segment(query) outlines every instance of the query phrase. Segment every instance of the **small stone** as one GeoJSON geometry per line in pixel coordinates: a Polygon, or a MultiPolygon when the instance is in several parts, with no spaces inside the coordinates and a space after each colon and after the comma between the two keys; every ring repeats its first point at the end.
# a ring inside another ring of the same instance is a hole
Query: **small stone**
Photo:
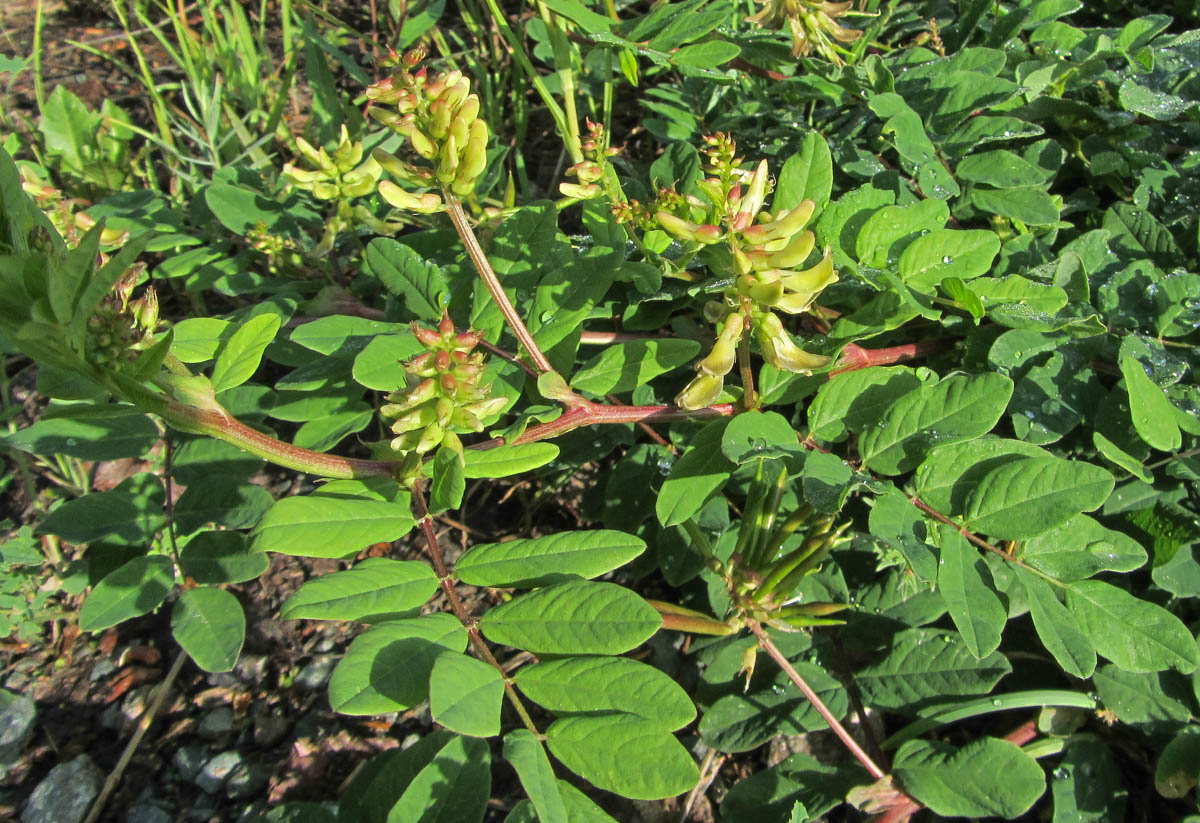
{"type": "Polygon", "coordinates": [[[244,655],[238,662],[234,669],[235,676],[243,683],[255,685],[263,682],[266,678],[268,671],[268,658],[263,655],[244,655]]]}
{"type": "Polygon", "coordinates": [[[291,725],[291,721],[284,716],[274,714],[257,717],[254,721],[253,738],[256,745],[268,747],[278,743],[286,734],[291,725]]]}
{"type": "Polygon", "coordinates": [[[206,762],[193,782],[205,792],[212,795],[218,792],[234,772],[243,766],[243,757],[238,751],[228,751],[217,755],[206,762]]]}
{"type": "Polygon", "coordinates": [[[170,814],[161,808],[157,806],[149,804],[140,804],[131,808],[126,817],[126,823],[172,823],[172,818],[170,814]]]}
{"type": "Polygon", "coordinates": [[[319,653],[327,653],[332,651],[336,645],[335,639],[331,637],[322,638],[315,646],[314,650],[319,653]]]}
{"type": "Polygon", "coordinates": [[[69,762],[55,766],[34,790],[26,806],[22,816],[23,823],[79,823],[86,814],[92,802],[99,793],[104,777],[100,770],[87,755],[80,755],[69,762]]]}
{"type": "Polygon", "coordinates": [[[197,733],[202,737],[208,739],[215,739],[234,732],[235,726],[235,718],[232,709],[226,706],[220,706],[206,713],[197,727],[197,733]]]}
{"type": "Polygon", "coordinates": [[[258,793],[267,783],[270,777],[270,770],[264,766],[257,764],[247,764],[243,763],[232,771],[225,782],[225,791],[227,796],[232,799],[243,799],[251,797],[258,793]]]}
{"type": "Polygon", "coordinates": [[[209,674],[208,681],[212,686],[224,689],[229,689],[236,688],[239,684],[238,678],[229,672],[209,674]]]}
{"type": "Polygon", "coordinates": [[[173,764],[185,781],[192,782],[200,772],[210,755],[205,748],[195,745],[186,745],[177,750],[173,758],[173,764]]]}
{"type": "Polygon", "coordinates": [[[325,686],[331,677],[333,671],[339,660],[338,656],[328,655],[321,655],[313,658],[308,664],[303,667],[294,680],[295,686],[308,690],[318,690],[325,686]]]}
{"type": "Polygon", "coordinates": [[[89,677],[90,682],[95,682],[113,673],[117,669],[116,665],[112,659],[108,657],[102,657],[93,664],[89,677]]]}
{"type": "Polygon", "coordinates": [[[33,734],[36,715],[36,707],[33,700],[26,696],[0,693],[0,703],[3,707],[0,711],[0,778],[4,777],[8,769],[17,763],[24,748],[33,734]]]}

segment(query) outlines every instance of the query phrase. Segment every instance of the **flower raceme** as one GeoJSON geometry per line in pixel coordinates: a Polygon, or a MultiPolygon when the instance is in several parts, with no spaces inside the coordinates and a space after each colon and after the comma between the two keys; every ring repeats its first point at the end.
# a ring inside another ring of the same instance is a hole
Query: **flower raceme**
{"type": "Polygon", "coordinates": [[[675,399],[685,409],[700,409],[715,402],[723,389],[724,376],[732,370],[737,347],[744,336],[752,332],[764,360],[778,369],[805,374],[829,364],[828,357],[807,352],[796,344],[775,312],[798,314],[808,310],[822,290],[838,280],[830,249],[811,267],[801,269],[815,249],[816,238],[806,227],[817,208],[810,199],[772,213],[764,209],[772,188],[767,161],[762,159],[752,170],[743,169],[732,140],[720,133],[706,138],[709,176],[697,185],[706,199],[685,197],[671,191],[661,193],[654,220],[658,227],[704,256],[714,274],[731,281],[720,301],[705,306],[705,315],[722,329],[710,354],[696,364],[697,376],[675,399]]]}
{"type": "MultiPolygon", "coordinates": [[[[479,118],[480,102],[477,95],[470,92],[470,81],[455,69],[431,78],[425,68],[417,68],[426,55],[423,49],[414,49],[395,61],[400,67],[400,72],[369,87],[366,95],[373,103],[370,113],[375,119],[406,138],[414,153],[426,163],[420,166],[406,163],[378,149],[372,155],[392,176],[411,185],[421,187],[440,186],[445,192],[462,197],[471,195],[486,166],[489,131],[485,122],[479,118]]],[[[415,195],[388,181],[379,184],[379,193],[396,208],[427,212],[439,210],[441,201],[436,194],[415,195]]]]}

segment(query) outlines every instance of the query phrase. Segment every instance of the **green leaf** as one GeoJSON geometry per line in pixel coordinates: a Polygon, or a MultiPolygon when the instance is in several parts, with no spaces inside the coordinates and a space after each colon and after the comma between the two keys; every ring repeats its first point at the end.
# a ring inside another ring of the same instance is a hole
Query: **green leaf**
{"type": "Polygon", "coordinates": [[[995,652],[982,659],[975,658],[957,633],[931,629],[909,629],[896,634],[891,649],[883,659],[856,672],[856,681],[863,691],[869,705],[885,709],[897,709],[924,701],[962,695],[987,694],[1012,668],[1003,654],[995,652]]]}
{"type": "Polygon", "coordinates": [[[430,674],[429,686],[431,716],[435,722],[457,733],[475,737],[490,737],[500,734],[500,711],[504,693],[504,678],[493,666],[466,655],[453,652],[444,652],[437,657],[430,674]]]}
{"type": "Polygon", "coordinates": [[[876,367],[845,372],[832,376],[818,391],[807,412],[811,436],[823,442],[836,442],[844,438],[846,431],[861,432],[871,423],[877,420],[897,398],[920,387],[921,383],[913,369],[905,367],[876,367]]]}
{"type": "Polygon", "coordinates": [[[547,743],[552,753],[570,769],[601,789],[634,799],[657,799],[671,797],[688,791],[699,781],[699,769],[689,753],[671,734],[635,715],[616,713],[604,715],[560,718],[547,731],[547,743]]]}
{"type": "Polygon", "coordinates": [[[505,735],[503,745],[503,756],[515,769],[522,786],[537,812],[537,820],[541,823],[567,823],[571,819],[569,815],[552,768],[542,744],[533,733],[525,729],[517,729],[505,735]]]}
{"type": "Polygon", "coordinates": [[[1172,672],[1160,672],[1140,673],[1125,671],[1113,664],[1105,664],[1093,675],[1093,684],[1104,707],[1112,712],[1120,722],[1142,727],[1146,731],[1176,727],[1191,720],[1191,697],[1186,679],[1172,672]]]}
{"type": "Polygon", "coordinates": [[[615,584],[584,581],[572,581],[531,592],[494,608],[480,619],[479,625],[484,634],[494,642],[542,654],[620,654],[644,642],[661,627],[661,618],[655,610],[636,594],[615,584]]]}
{"type": "Polygon", "coordinates": [[[667,731],[673,731],[686,725],[694,719],[696,712],[689,695],[670,677],[653,667],[629,658],[617,657],[570,657],[558,660],[546,661],[521,669],[516,677],[516,684],[529,699],[558,714],[573,713],[622,712],[642,717],[667,731]]]}
{"type": "Polygon", "coordinates": [[[240,385],[248,380],[258,368],[265,350],[278,333],[281,324],[279,315],[268,313],[252,317],[235,330],[220,347],[211,377],[214,390],[218,392],[240,385]]]}
{"type": "Polygon", "coordinates": [[[439,514],[445,511],[458,508],[461,504],[466,485],[463,465],[464,461],[463,456],[457,451],[444,445],[438,449],[433,462],[432,479],[430,486],[429,509],[431,514],[439,514]]]}
{"type": "Polygon", "coordinates": [[[1001,189],[1041,186],[1048,181],[1045,172],[1011,151],[1001,149],[974,154],[961,161],[957,166],[956,175],[959,179],[971,183],[984,184],[1001,189]]]}
{"type": "Polygon", "coordinates": [[[983,475],[964,501],[964,517],[968,527],[1000,539],[1018,539],[1034,537],[1064,523],[1081,512],[1097,508],[1106,500],[1115,484],[1109,471],[1092,464],[1055,457],[1022,457],[1002,464],[983,475]]]}
{"type": "Polygon", "coordinates": [[[627,392],[647,383],[654,378],[688,362],[700,352],[700,345],[694,341],[681,339],[641,340],[607,346],[601,353],[584,364],[571,380],[571,385],[577,390],[602,395],[627,392]]]}
{"type": "Polygon", "coordinates": [[[348,570],[330,573],[305,583],[280,607],[280,616],[285,619],[349,620],[370,623],[412,612],[425,603],[438,588],[437,578],[431,567],[422,562],[393,560],[384,558],[367,558],[348,570]]]}
{"type": "MultiPolygon", "coordinates": [[[[801,734],[827,729],[827,724],[815,708],[781,672],[765,688],[746,693],[726,694],[715,701],[704,713],[698,730],[705,744],[722,752],[733,753],[752,750],[780,734],[801,734]]],[[[812,663],[798,662],[792,665],[836,717],[844,716],[849,709],[849,697],[843,684],[820,667],[812,663]]]]}
{"type": "Polygon", "coordinates": [[[913,740],[903,744],[896,753],[893,770],[907,791],[938,815],[953,817],[1000,817],[1012,820],[1027,811],[1045,791],[1045,776],[1040,765],[1013,743],[995,738],[984,737],[959,748],[937,741],[913,740]]]}
{"type": "Polygon", "coordinates": [[[932,386],[924,386],[913,390],[894,401],[875,425],[864,432],[859,442],[860,455],[873,471],[888,475],[901,473],[916,467],[933,446],[969,440],[987,433],[999,420],[1013,391],[1013,382],[1008,378],[992,372],[969,376],[951,376],[932,386]]]}
{"type": "Polygon", "coordinates": [[[471,449],[465,452],[465,475],[467,479],[490,478],[502,478],[539,468],[550,463],[558,457],[560,449],[553,443],[539,442],[519,445],[504,445],[485,450],[471,449]]]}
{"type": "Polygon", "coordinates": [[[397,540],[412,530],[414,522],[405,494],[398,502],[368,500],[323,498],[316,496],[295,496],[281,499],[264,515],[254,534],[253,550],[311,557],[342,557],[362,550],[375,543],[397,540]]]}
{"type": "Polygon", "coordinates": [[[200,668],[208,672],[229,672],[238,661],[245,637],[246,621],[244,610],[235,596],[221,589],[206,586],[187,590],[181,595],[172,612],[171,625],[174,638],[200,668]]]}
{"type": "Polygon", "coordinates": [[[82,630],[92,632],[108,628],[129,619],[148,613],[162,604],[174,585],[174,565],[170,559],[162,556],[141,556],[130,560],[104,577],[95,587],[84,603],[79,615],[79,625],[82,630]]]}
{"type": "Polygon", "coordinates": [[[183,574],[201,584],[241,583],[259,577],[269,567],[269,557],[265,553],[249,550],[245,536],[239,532],[227,531],[206,531],[198,534],[181,547],[179,562],[183,574]]]}
{"type": "Polygon", "coordinates": [[[738,56],[741,52],[741,47],[732,42],[720,40],[710,40],[702,42],[690,44],[679,49],[672,55],[673,62],[678,66],[691,68],[710,69],[715,69],[738,56]]]}
{"type": "Polygon", "coordinates": [[[404,298],[404,306],[420,319],[430,322],[440,321],[447,299],[447,282],[439,266],[425,260],[411,248],[390,238],[377,237],[367,245],[364,260],[369,270],[378,277],[391,294],[404,298]]]}
{"type": "Polygon", "coordinates": [[[1200,781],[1200,735],[1195,728],[1187,730],[1173,738],[1162,751],[1157,762],[1154,780],[1156,788],[1161,795],[1168,798],[1184,798],[1200,781]]]}
{"type": "Polygon", "coordinates": [[[941,229],[949,218],[949,210],[944,201],[936,199],[928,199],[902,206],[885,206],[870,216],[863,225],[855,244],[860,263],[878,268],[890,267],[890,261],[902,252],[896,245],[921,232],[941,229]]]}
{"type": "Polygon", "coordinates": [[[329,698],[332,709],[343,714],[356,715],[380,714],[411,708],[426,699],[429,693],[429,676],[436,659],[443,651],[464,652],[468,641],[467,632],[455,616],[445,613],[436,613],[419,617],[381,623],[356,637],[335,670],[329,684],[329,698]]]}
{"type": "Polygon", "coordinates": [[[134,478],[147,477],[151,478],[144,489],[135,490],[128,480],[112,491],[96,492],[65,502],[53,511],[35,530],[40,533],[54,534],[70,542],[78,544],[87,543],[106,536],[114,536],[127,543],[148,544],[166,523],[162,509],[165,493],[157,478],[147,475],[138,475],[134,478]]]}
{"type": "Polygon", "coordinates": [[[1062,525],[1026,541],[1022,546],[1020,556],[1023,562],[1063,582],[1070,582],[1087,578],[1104,571],[1125,572],[1133,571],[1145,564],[1147,557],[1146,550],[1127,534],[1106,528],[1092,518],[1085,515],[1079,515],[1071,518],[1062,525]]]}
{"type": "Polygon", "coordinates": [[[261,487],[250,483],[239,483],[224,477],[210,477],[189,486],[176,502],[174,512],[176,529],[183,533],[194,532],[210,522],[233,529],[252,528],[274,503],[270,493],[261,487]]]}
{"type": "Polygon", "coordinates": [[[721,450],[729,460],[739,464],[754,459],[767,458],[790,454],[800,451],[798,435],[784,416],[776,412],[764,412],[756,410],[734,416],[725,427],[721,442],[721,450]]]}
{"type": "Polygon", "coordinates": [[[1049,225],[1058,222],[1060,208],[1055,199],[1045,192],[1032,189],[1014,189],[996,190],[972,189],[970,194],[973,205],[982,211],[1019,221],[1028,225],[1037,226],[1049,225]]]}
{"type": "Polygon", "coordinates": [[[475,546],[462,556],[456,565],[456,572],[462,581],[471,585],[502,587],[530,587],[546,585],[577,577],[590,579],[622,566],[641,554],[645,549],[645,541],[619,531],[603,530],[578,530],[529,539],[518,539],[502,543],[475,546]]]}
{"type": "Polygon", "coordinates": [[[810,131],[805,137],[798,152],[788,157],[779,173],[771,211],[777,212],[783,209],[794,209],[802,200],[811,199],[816,205],[816,214],[820,213],[829,202],[833,183],[833,166],[831,152],[824,138],[817,131],[810,131]]]}
{"type": "Polygon", "coordinates": [[[221,345],[230,334],[231,322],[225,319],[198,317],[181,320],[172,327],[174,334],[171,345],[170,353],[185,363],[199,363],[212,359],[221,345]]]}
{"type": "Polygon", "coordinates": [[[689,446],[672,468],[656,499],[656,514],[663,527],[680,524],[700,510],[709,499],[723,488],[735,466],[723,454],[721,448],[723,433],[728,421],[718,419],[707,425],[693,436],[689,446]]]}
{"type": "Polygon", "coordinates": [[[1124,352],[1120,359],[1121,370],[1129,396],[1130,413],[1134,427],[1140,437],[1153,448],[1162,451],[1175,451],[1182,443],[1182,435],[1176,422],[1174,408],[1164,392],[1148,375],[1138,360],[1130,352],[1124,352]]]}
{"type": "Polygon", "coordinates": [[[898,273],[907,285],[916,290],[928,292],[949,276],[965,280],[988,274],[1000,249],[1000,239],[994,232],[981,230],[962,231],[958,230],[936,229],[913,240],[901,253],[898,263],[898,273]]]}
{"type": "Polygon", "coordinates": [[[953,527],[943,524],[940,528],[941,546],[937,580],[938,589],[946,603],[951,617],[969,651],[977,658],[984,658],[998,648],[1008,616],[1007,605],[996,592],[986,565],[975,548],[953,527]]]}
{"type": "Polygon", "coordinates": [[[417,774],[388,814],[387,823],[480,823],[485,815],[491,790],[490,751],[486,741],[456,736],[417,774]]]}
{"type": "Polygon", "coordinates": [[[403,334],[384,334],[374,337],[355,357],[352,369],[353,379],[362,386],[377,391],[395,391],[406,385],[406,371],[402,363],[425,350],[411,333],[403,334]]]}
{"type": "Polygon", "coordinates": [[[1185,674],[1194,671],[1200,663],[1200,652],[1197,648],[1197,641],[1179,619],[1158,605],[1140,599],[1116,586],[1097,580],[1072,582],[1067,589],[1067,607],[1078,620],[1082,629],[1091,639],[1100,654],[1127,671],[1136,672],[1152,672],[1173,668],[1185,674]]]}
{"type": "Polygon", "coordinates": [[[406,748],[393,748],[367,759],[351,778],[338,803],[338,818],[345,823],[386,823],[389,812],[413,780],[455,736],[450,731],[434,730],[422,736],[406,748]]]}
{"type": "Polygon", "coordinates": [[[1014,566],[1014,578],[1022,588],[1026,596],[1034,626],[1045,648],[1052,654],[1064,671],[1080,679],[1091,677],[1096,667],[1096,651],[1094,645],[1080,627],[1074,616],[1060,601],[1050,583],[1019,566],[1014,566]]]}
{"type": "Polygon", "coordinates": [[[935,448],[916,470],[915,483],[920,498],[934,509],[945,514],[959,514],[964,510],[966,498],[979,482],[991,469],[1022,456],[1049,456],[1049,452],[1037,446],[1023,441],[986,436],[976,440],[935,448]]]}
{"type": "Polygon", "coordinates": [[[1126,819],[1126,804],[1129,793],[1123,788],[1121,773],[1107,744],[1096,738],[1085,736],[1074,736],[1069,740],[1060,763],[1053,771],[1051,785],[1054,807],[1053,823],[1120,823],[1126,819]]]}
{"type": "Polygon", "coordinates": [[[144,412],[131,406],[106,404],[94,406],[73,404],[65,406],[51,405],[34,424],[2,439],[4,445],[35,454],[49,456],[62,454],[87,460],[99,461],[141,456],[158,441],[158,429],[144,412]]]}

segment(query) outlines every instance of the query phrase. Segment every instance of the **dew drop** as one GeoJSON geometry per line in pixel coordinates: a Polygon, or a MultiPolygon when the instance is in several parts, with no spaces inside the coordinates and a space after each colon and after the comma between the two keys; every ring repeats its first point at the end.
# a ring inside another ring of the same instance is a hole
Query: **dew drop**
{"type": "Polygon", "coordinates": [[[945,255],[942,259],[943,264],[948,264],[952,263],[953,259],[950,255],[945,255]]]}

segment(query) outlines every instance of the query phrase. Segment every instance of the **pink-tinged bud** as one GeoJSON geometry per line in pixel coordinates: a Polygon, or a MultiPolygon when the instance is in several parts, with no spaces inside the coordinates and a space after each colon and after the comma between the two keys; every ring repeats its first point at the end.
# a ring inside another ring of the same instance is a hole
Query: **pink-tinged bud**
{"type": "Polygon", "coordinates": [[[714,404],[720,396],[723,388],[723,376],[700,373],[675,398],[676,405],[685,410],[697,410],[708,407],[714,404]]]}
{"type": "Polygon", "coordinates": [[[559,184],[559,192],[565,197],[580,200],[587,200],[595,198],[601,195],[603,190],[598,184],[588,184],[570,183],[568,182],[559,184]]]}
{"type": "Polygon", "coordinates": [[[444,428],[435,423],[427,427],[422,434],[414,449],[419,454],[424,454],[432,450],[441,444],[445,436],[444,428]]]}
{"type": "Polygon", "coordinates": [[[428,160],[434,159],[438,155],[437,147],[432,138],[414,126],[412,129],[407,132],[407,136],[414,151],[422,157],[428,160]]]}
{"type": "Polygon", "coordinates": [[[429,193],[418,195],[408,192],[390,181],[385,180],[378,183],[377,189],[379,193],[389,204],[398,209],[423,213],[432,213],[438,211],[442,208],[442,203],[440,198],[437,194],[429,193]]]}
{"type": "Polygon", "coordinates": [[[760,246],[765,244],[772,239],[765,225],[753,225],[740,231],[740,235],[745,242],[755,246],[760,246]]]}
{"type": "Polygon", "coordinates": [[[393,433],[400,434],[422,428],[434,423],[436,419],[435,410],[431,405],[424,405],[399,415],[393,422],[391,428],[393,433]]]}
{"type": "MultiPolygon", "coordinates": [[[[454,411],[455,406],[451,399],[443,397],[437,400],[434,406],[437,423],[444,428],[448,426],[454,411]]],[[[442,379],[443,387],[447,379],[454,381],[449,375],[443,375],[442,379]]]]}
{"type": "Polygon", "coordinates": [[[406,370],[421,377],[432,377],[434,373],[434,354],[431,352],[424,352],[414,357],[405,364],[406,370]]]}
{"type": "Polygon", "coordinates": [[[790,237],[802,230],[812,217],[816,207],[812,200],[804,200],[796,207],[784,213],[775,216],[773,221],[763,226],[767,233],[769,240],[790,237]]]}
{"type": "Polygon", "coordinates": [[[440,372],[446,372],[452,367],[452,363],[449,351],[443,349],[434,353],[434,364],[436,369],[440,372]]]}
{"type": "Polygon", "coordinates": [[[479,344],[482,339],[482,333],[478,331],[470,331],[461,333],[455,335],[455,345],[461,349],[466,350],[472,349],[479,344]]]}
{"type": "Polygon", "coordinates": [[[763,207],[767,190],[768,176],[768,162],[763,158],[750,178],[747,193],[741,199],[731,225],[734,231],[740,231],[751,225],[755,217],[763,207]]]}
{"type": "Polygon", "coordinates": [[[424,328],[414,321],[411,325],[413,333],[420,343],[427,348],[433,348],[441,343],[441,337],[438,333],[431,329],[424,328]]]}
{"type": "Polygon", "coordinates": [[[706,245],[710,245],[718,243],[723,239],[724,235],[719,226],[709,224],[699,225],[695,232],[695,240],[706,245]]]}
{"type": "Polygon", "coordinates": [[[444,310],[441,320],[439,322],[438,330],[443,337],[449,337],[455,334],[455,328],[452,320],[447,311],[444,310]]]}
{"type": "Polygon", "coordinates": [[[408,394],[408,398],[406,402],[412,407],[431,400],[436,395],[436,381],[432,378],[425,378],[408,394]]]}
{"type": "Polygon", "coordinates": [[[418,46],[406,52],[403,58],[404,66],[409,69],[413,69],[425,59],[428,53],[426,48],[422,46],[418,46]]]}

